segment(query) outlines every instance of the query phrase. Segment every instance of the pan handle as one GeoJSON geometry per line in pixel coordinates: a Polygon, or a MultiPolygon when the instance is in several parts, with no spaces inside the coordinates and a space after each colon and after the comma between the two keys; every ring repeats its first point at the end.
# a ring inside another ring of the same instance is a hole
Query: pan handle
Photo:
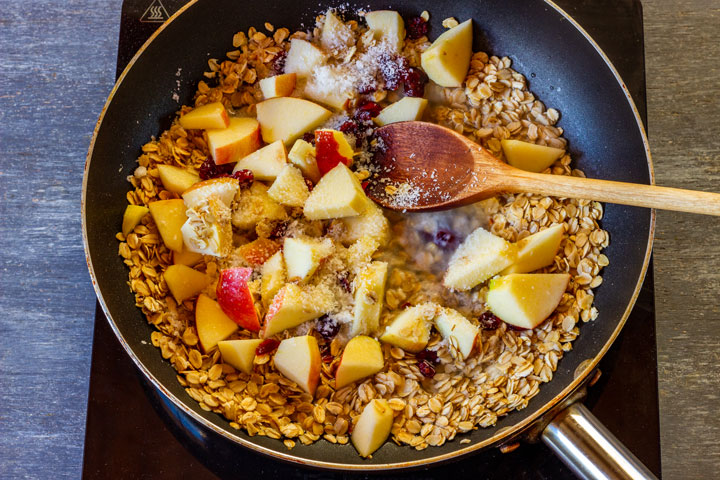
{"type": "Polygon", "coordinates": [[[575,403],[561,411],[545,428],[541,434],[542,441],[550,447],[579,478],[591,480],[608,479],[618,480],[635,479],[656,479],[653,473],[638,460],[583,404],[575,403]]]}

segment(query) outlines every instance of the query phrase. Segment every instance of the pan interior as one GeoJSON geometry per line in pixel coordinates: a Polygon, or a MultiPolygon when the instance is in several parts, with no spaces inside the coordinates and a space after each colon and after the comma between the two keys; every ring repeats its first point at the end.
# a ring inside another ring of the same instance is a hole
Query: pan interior
{"type": "MultiPolygon", "coordinates": [[[[125,178],[133,172],[142,144],[168,127],[180,103],[190,104],[198,81],[207,68],[207,59],[223,57],[230,48],[234,33],[269,22],[293,30],[312,25],[314,16],[325,9],[315,5],[309,9],[302,2],[266,2],[259,8],[247,8],[231,0],[197,2],[168,24],[128,69],[106,109],[91,149],[91,159],[86,172],[85,219],[87,249],[91,259],[96,288],[114,330],[136,361],[185,410],[228,435],[276,454],[293,457],[297,462],[332,463],[366,468],[441,460],[463,448],[472,448],[472,445],[489,442],[499,431],[524,423],[557,398],[573,381],[573,373],[583,361],[596,357],[614,336],[643,277],[653,216],[649,210],[606,204],[602,225],[611,234],[611,245],[605,251],[611,265],[603,271],[604,284],[597,289],[595,299],[600,318],[582,326],[572,352],[565,355],[552,382],[543,386],[527,408],[499,420],[495,428],[477,430],[468,435],[471,447],[460,445],[458,439],[441,447],[418,451],[388,442],[371,460],[362,460],[351,446],[332,445],[323,441],[309,447],[299,445],[289,453],[281,442],[264,437],[251,437],[230,427],[222,417],[204,411],[183,391],[169,362],[162,360],[159,350],[149,342],[151,330],[127,288],[127,269],[118,255],[115,237],[127,201],[125,196],[129,186],[125,178]]],[[[651,182],[644,136],[626,92],[596,49],[573,24],[549,3],[538,1],[484,0],[483,2],[436,1],[423,3],[400,0],[391,3],[406,19],[429,9],[432,39],[445,29],[440,25],[444,18],[453,16],[461,21],[471,17],[475,21],[475,48],[500,56],[508,55],[513,60],[513,67],[528,78],[531,89],[542,102],[557,109],[563,114],[560,122],[578,167],[590,177],[644,183],[651,182]]],[[[367,1],[351,9],[370,7],[370,9],[388,8],[387,2],[367,1]]]]}

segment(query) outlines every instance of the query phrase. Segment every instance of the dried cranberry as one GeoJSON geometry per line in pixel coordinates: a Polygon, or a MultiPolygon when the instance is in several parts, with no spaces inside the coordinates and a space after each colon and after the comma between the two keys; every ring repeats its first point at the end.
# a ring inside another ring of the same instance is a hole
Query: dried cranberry
{"type": "Polygon", "coordinates": [[[229,174],[232,170],[233,166],[231,165],[217,165],[211,157],[208,157],[199,168],[199,175],[202,180],[221,177],[229,174]]]}
{"type": "Polygon", "coordinates": [[[486,330],[495,330],[501,326],[502,320],[489,311],[487,311],[482,313],[478,319],[481,327],[486,330]]]}
{"type": "Polygon", "coordinates": [[[258,355],[262,355],[274,352],[278,347],[280,343],[278,340],[272,339],[266,339],[257,346],[255,354],[258,355]]]}
{"type": "Polygon", "coordinates": [[[240,169],[232,174],[231,177],[237,179],[240,185],[240,189],[249,188],[247,187],[251,186],[254,180],[254,175],[252,171],[247,169],[240,169]]]}
{"type": "Polygon", "coordinates": [[[433,241],[439,248],[445,249],[452,245],[456,240],[456,236],[451,232],[447,230],[438,230],[435,235],[433,241]]]}
{"type": "Polygon", "coordinates": [[[368,185],[369,185],[369,181],[363,181],[361,184],[362,189],[365,190],[366,190],[368,185]]]}
{"type": "Polygon", "coordinates": [[[417,68],[411,67],[407,69],[403,79],[405,87],[404,88],[405,94],[412,97],[422,97],[424,94],[424,89],[428,79],[427,75],[421,70],[417,68]]]}
{"type": "Polygon", "coordinates": [[[337,278],[338,282],[346,292],[350,293],[352,289],[350,283],[347,272],[341,272],[337,274],[337,278]]]}
{"type": "Polygon", "coordinates": [[[386,90],[396,91],[405,76],[408,68],[407,60],[403,57],[398,57],[387,55],[380,56],[379,63],[380,71],[384,81],[384,86],[386,90]]]}
{"type": "Polygon", "coordinates": [[[326,354],[321,357],[323,363],[329,364],[332,363],[335,357],[333,355],[329,354],[326,354]]]}
{"type": "Polygon", "coordinates": [[[274,58],[272,62],[272,67],[273,71],[277,74],[283,74],[287,55],[287,51],[280,51],[274,58]]]}
{"type": "Polygon", "coordinates": [[[435,373],[435,368],[429,363],[428,362],[423,360],[423,361],[419,362],[417,365],[422,375],[427,378],[433,378],[436,372],[435,373]]]}
{"type": "Polygon", "coordinates": [[[268,238],[277,239],[283,237],[287,230],[289,223],[286,221],[280,221],[275,224],[268,238]]]}
{"type": "Polygon", "coordinates": [[[359,131],[359,124],[354,120],[346,120],[339,128],[340,132],[356,135],[359,131]]]}
{"type": "Polygon", "coordinates": [[[381,106],[375,102],[371,101],[363,101],[358,107],[355,113],[355,118],[361,121],[365,122],[369,122],[372,118],[377,117],[382,110],[381,106]]]}
{"type": "Polygon", "coordinates": [[[406,308],[410,307],[413,305],[409,302],[404,302],[400,307],[401,311],[402,310],[406,308]]]}
{"type": "Polygon", "coordinates": [[[437,352],[432,350],[424,349],[416,354],[416,358],[420,361],[424,361],[431,364],[435,364],[439,363],[439,358],[438,360],[437,352]]]}
{"type": "Polygon", "coordinates": [[[520,332],[528,330],[529,329],[525,328],[509,324],[510,323],[506,323],[508,329],[515,331],[520,332]]]}
{"type": "Polygon", "coordinates": [[[315,137],[314,132],[308,132],[304,134],[303,135],[302,139],[309,143],[313,144],[314,146],[315,142],[315,137]]]}
{"type": "Polygon", "coordinates": [[[407,34],[408,38],[414,40],[421,38],[423,36],[427,35],[429,28],[429,24],[421,17],[414,17],[409,19],[406,26],[407,34]]]}
{"type": "Polygon", "coordinates": [[[316,331],[326,340],[331,339],[336,336],[340,329],[339,323],[334,319],[327,315],[324,315],[318,319],[316,323],[316,331]]]}
{"type": "Polygon", "coordinates": [[[372,93],[376,91],[378,87],[377,83],[373,80],[372,82],[369,82],[361,84],[358,88],[358,92],[361,94],[367,94],[372,93]]]}
{"type": "Polygon", "coordinates": [[[314,187],[314,186],[313,182],[309,179],[308,178],[304,178],[304,181],[308,189],[308,191],[312,191],[314,187]]]}

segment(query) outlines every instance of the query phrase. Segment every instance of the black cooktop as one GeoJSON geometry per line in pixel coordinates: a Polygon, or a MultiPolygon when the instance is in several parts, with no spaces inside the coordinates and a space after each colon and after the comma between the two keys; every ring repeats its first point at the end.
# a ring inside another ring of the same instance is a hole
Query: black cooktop
{"type": "MultiPolygon", "coordinates": [[[[88,478],[194,478],[277,478],[281,477],[327,479],[364,476],[359,474],[313,470],[272,460],[243,448],[206,429],[178,410],[142,377],[116,339],[98,305],[96,313],[85,443],[83,477],[88,478]]],[[[642,291],[623,331],[599,366],[603,374],[589,392],[586,405],[625,445],[659,477],[660,457],[653,275],[651,265],[642,291]]],[[[646,102],[642,8],[638,0],[555,0],[598,42],[620,72],[646,124],[646,102]]],[[[574,478],[573,474],[542,444],[526,445],[504,455],[497,450],[481,452],[456,462],[411,472],[392,472],[386,475],[371,474],[366,476],[396,478],[551,479],[574,478]]],[[[138,49],[159,25],[182,6],[187,0],[124,0],[122,11],[117,68],[118,75],[138,49]]]]}

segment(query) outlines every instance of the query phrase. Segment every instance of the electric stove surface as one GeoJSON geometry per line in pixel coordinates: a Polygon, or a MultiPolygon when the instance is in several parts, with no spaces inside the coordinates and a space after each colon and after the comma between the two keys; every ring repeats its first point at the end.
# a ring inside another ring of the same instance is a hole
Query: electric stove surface
{"type": "MultiPolygon", "coordinates": [[[[142,377],[117,340],[98,306],[96,314],[86,431],[83,474],[84,478],[243,478],[247,477],[328,479],[365,476],[346,472],[327,472],[284,463],[252,452],[208,430],[180,411],[142,377]]],[[[660,477],[660,456],[653,275],[651,266],[636,305],[621,334],[599,365],[603,375],[589,390],[585,405],[652,471],[660,477]]],[[[638,0],[556,0],[599,44],[620,72],[646,124],[646,103],[642,9],[638,0]]],[[[517,450],[504,454],[494,449],[467,456],[455,462],[407,472],[397,471],[366,476],[393,478],[551,479],[574,478],[573,474],[543,444],[522,444],[517,450]]],[[[185,4],[185,0],[125,0],[122,10],[117,73],[121,72],[137,50],[161,23],[185,4]]]]}

